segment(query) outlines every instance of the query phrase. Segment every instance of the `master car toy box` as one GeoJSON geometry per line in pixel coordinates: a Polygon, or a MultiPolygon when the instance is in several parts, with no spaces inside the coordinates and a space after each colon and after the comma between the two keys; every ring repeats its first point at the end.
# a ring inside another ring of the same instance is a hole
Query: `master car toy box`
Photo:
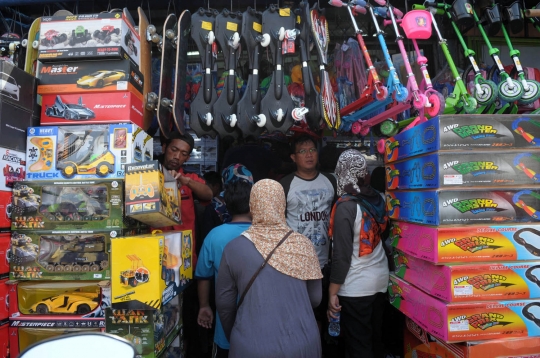
{"type": "Polygon", "coordinates": [[[486,262],[509,261],[540,260],[540,224],[514,225],[496,225],[452,226],[434,227],[399,221],[393,221],[390,230],[390,236],[393,246],[414,257],[436,264],[441,264],[465,262],[486,262]]]}
{"type": "Polygon", "coordinates": [[[73,60],[97,60],[109,58],[123,58],[123,50],[136,65],[140,66],[140,37],[130,20],[122,12],[105,13],[62,16],[45,16],[41,18],[40,39],[38,54],[38,59],[43,62],[73,60]]]}
{"type": "Polygon", "coordinates": [[[97,125],[33,127],[28,128],[26,172],[26,180],[33,180],[92,179],[101,178],[123,178],[126,164],[136,162],[141,162],[153,157],[153,139],[139,127],[133,124],[118,124],[104,125],[97,125]]]}
{"type": "Polygon", "coordinates": [[[405,254],[396,250],[394,254],[395,275],[405,280],[433,296],[448,302],[462,302],[492,300],[521,299],[536,299],[540,297],[540,269],[540,261],[534,261],[509,263],[486,263],[435,265],[426,261],[405,254]]]}
{"type": "Polygon", "coordinates": [[[431,225],[455,224],[466,225],[470,224],[536,222],[540,219],[536,209],[540,207],[540,193],[533,188],[529,189],[501,189],[465,190],[435,190],[413,191],[386,191],[388,216],[393,219],[431,225]]]}
{"type": "Polygon", "coordinates": [[[385,162],[391,162],[426,153],[442,150],[454,150],[467,149],[471,150],[488,149],[534,149],[540,144],[540,127],[534,124],[540,124],[540,115],[514,115],[441,115],[385,140],[385,162]]]}
{"type": "Polygon", "coordinates": [[[153,161],[149,162],[127,164],[125,181],[126,189],[126,215],[156,228],[160,227],[177,225],[181,223],[180,216],[180,196],[176,179],[169,174],[158,161],[153,161]]]}
{"type": "Polygon", "coordinates": [[[12,213],[12,222],[11,227],[12,231],[45,230],[117,230],[125,227],[124,218],[124,193],[122,180],[106,179],[79,181],[74,180],[54,181],[33,181],[17,182],[13,190],[12,213]]]}
{"type": "Polygon", "coordinates": [[[517,151],[484,151],[438,152],[406,159],[402,161],[386,164],[386,185],[389,190],[400,189],[432,189],[454,187],[516,186],[537,184],[540,180],[540,152],[515,150],[517,151]]]}

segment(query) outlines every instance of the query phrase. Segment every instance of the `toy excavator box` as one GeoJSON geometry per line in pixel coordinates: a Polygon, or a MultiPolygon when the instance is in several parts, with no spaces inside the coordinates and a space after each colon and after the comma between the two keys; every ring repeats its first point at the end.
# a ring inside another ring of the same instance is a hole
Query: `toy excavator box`
{"type": "Polygon", "coordinates": [[[48,180],[114,178],[124,178],[125,166],[129,163],[151,160],[153,155],[153,138],[139,127],[133,124],[110,124],[106,125],[98,125],[31,127],[27,129],[26,172],[26,180],[48,180]]]}
{"type": "MultiPolygon", "coordinates": [[[[147,310],[160,309],[165,304],[180,293],[181,279],[183,273],[179,269],[187,261],[182,256],[183,233],[191,235],[191,232],[176,231],[176,232],[157,233],[127,237],[112,238],[111,243],[112,269],[111,275],[112,287],[112,309],[130,309],[147,310]]],[[[191,265],[191,257],[187,264],[191,265]]]]}
{"type": "Polygon", "coordinates": [[[181,224],[180,211],[180,196],[176,181],[162,165],[157,161],[149,161],[151,162],[135,163],[126,165],[126,179],[125,183],[126,201],[126,216],[131,217],[144,223],[156,228],[181,224]]]}

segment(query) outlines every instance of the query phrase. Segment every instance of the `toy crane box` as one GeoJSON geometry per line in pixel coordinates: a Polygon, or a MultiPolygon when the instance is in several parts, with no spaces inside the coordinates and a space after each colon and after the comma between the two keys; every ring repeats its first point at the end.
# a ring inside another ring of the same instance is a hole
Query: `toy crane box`
{"type": "Polygon", "coordinates": [[[142,162],[153,157],[153,138],[139,127],[133,124],[124,124],[98,125],[33,127],[28,128],[26,172],[26,180],[33,180],[92,179],[101,178],[123,178],[126,164],[136,162],[142,162]]]}
{"type": "Polygon", "coordinates": [[[126,188],[126,215],[156,228],[160,227],[177,225],[181,223],[180,216],[180,196],[177,184],[176,179],[169,174],[158,161],[150,161],[152,162],[135,163],[127,165],[125,182],[126,188]]]}
{"type": "Polygon", "coordinates": [[[495,149],[502,150],[519,148],[524,149],[533,149],[540,145],[540,115],[518,114],[512,115],[441,115],[385,140],[385,152],[384,156],[387,163],[422,154],[446,150],[464,150],[495,149]]]}
{"type": "Polygon", "coordinates": [[[74,60],[100,60],[110,58],[122,58],[124,52],[128,54],[130,59],[138,66],[140,65],[140,35],[131,22],[122,12],[105,12],[98,14],[91,14],[41,17],[40,40],[38,55],[38,59],[43,62],[74,60]]]}
{"type": "Polygon", "coordinates": [[[437,227],[421,225],[399,221],[393,221],[390,231],[390,236],[393,246],[411,256],[436,264],[441,264],[465,262],[486,262],[509,261],[540,260],[540,224],[514,225],[501,225],[447,226],[437,227]]]}
{"type": "Polygon", "coordinates": [[[394,254],[395,275],[405,280],[433,296],[448,302],[463,302],[485,300],[526,299],[540,297],[540,261],[497,263],[484,263],[445,265],[438,266],[423,260],[405,254],[397,250],[394,254]]]}
{"type": "Polygon", "coordinates": [[[124,218],[124,195],[123,180],[109,179],[95,180],[25,181],[16,183],[13,190],[12,213],[12,222],[11,227],[12,231],[23,232],[31,230],[79,230],[117,230],[125,227],[124,218]]]}
{"type": "Polygon", "coordinates": [[[156,232],[152,234],[127,237],[118,237],[111,240],[112,270],[112,304],[114,309],[132,309],[145,310],[160,309],[166,303],[179,294],[189,284],[193,274],[191,249],[192,251],[192,236],[191,231],[175,231],[163,233],[156,232]]]}
{"type": "Polygon", "coordinates": [[[75,231],[33,231],[12,231],[11,236],[11,246],[8,253],[10,264],[10,279],[31,280],[56,280],[60,281],[79,280],[101,280],[110,279],[110,238],[118,236],[118,231],[93,231],[87,230],[79,232],[75,231]]]}

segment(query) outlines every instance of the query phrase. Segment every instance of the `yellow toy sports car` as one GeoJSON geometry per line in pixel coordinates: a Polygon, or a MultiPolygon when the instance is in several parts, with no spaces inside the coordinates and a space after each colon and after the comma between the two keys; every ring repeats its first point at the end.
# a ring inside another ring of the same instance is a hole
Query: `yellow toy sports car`
{"type": "Polygon", "coordinates": [[[77,87],[89,88],[92,87],[100,88],[117,83],[118,81],[122,81],[127,80],[128,76],[124,71],[120,70],[111,70],[113,71],[105,70],[101,70],[85,76],[81,77],[77,82],[77,87]]]}
{"type": "Polygon", "coordinates": [[[85,314],[90,312],[97,308],[100,302],[99,294],[84,292],[75,292],[73,293],[67,293],[60,295],[47,298],[31,306],[30,313],[41,314],[85,314]]]}

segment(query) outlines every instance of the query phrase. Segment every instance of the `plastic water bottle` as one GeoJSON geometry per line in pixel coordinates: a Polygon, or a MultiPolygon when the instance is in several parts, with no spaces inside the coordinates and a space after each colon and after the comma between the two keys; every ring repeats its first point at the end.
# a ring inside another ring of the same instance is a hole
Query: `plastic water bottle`
{"type": "Polygon", "coordinates": [[[336,318],[332,318],[331,316],[328,328],[328,332],[330,336],[335,337],[336,337],[340,335],[340,312],[337,312],[333,314],[338,317],[336,318]]]}

